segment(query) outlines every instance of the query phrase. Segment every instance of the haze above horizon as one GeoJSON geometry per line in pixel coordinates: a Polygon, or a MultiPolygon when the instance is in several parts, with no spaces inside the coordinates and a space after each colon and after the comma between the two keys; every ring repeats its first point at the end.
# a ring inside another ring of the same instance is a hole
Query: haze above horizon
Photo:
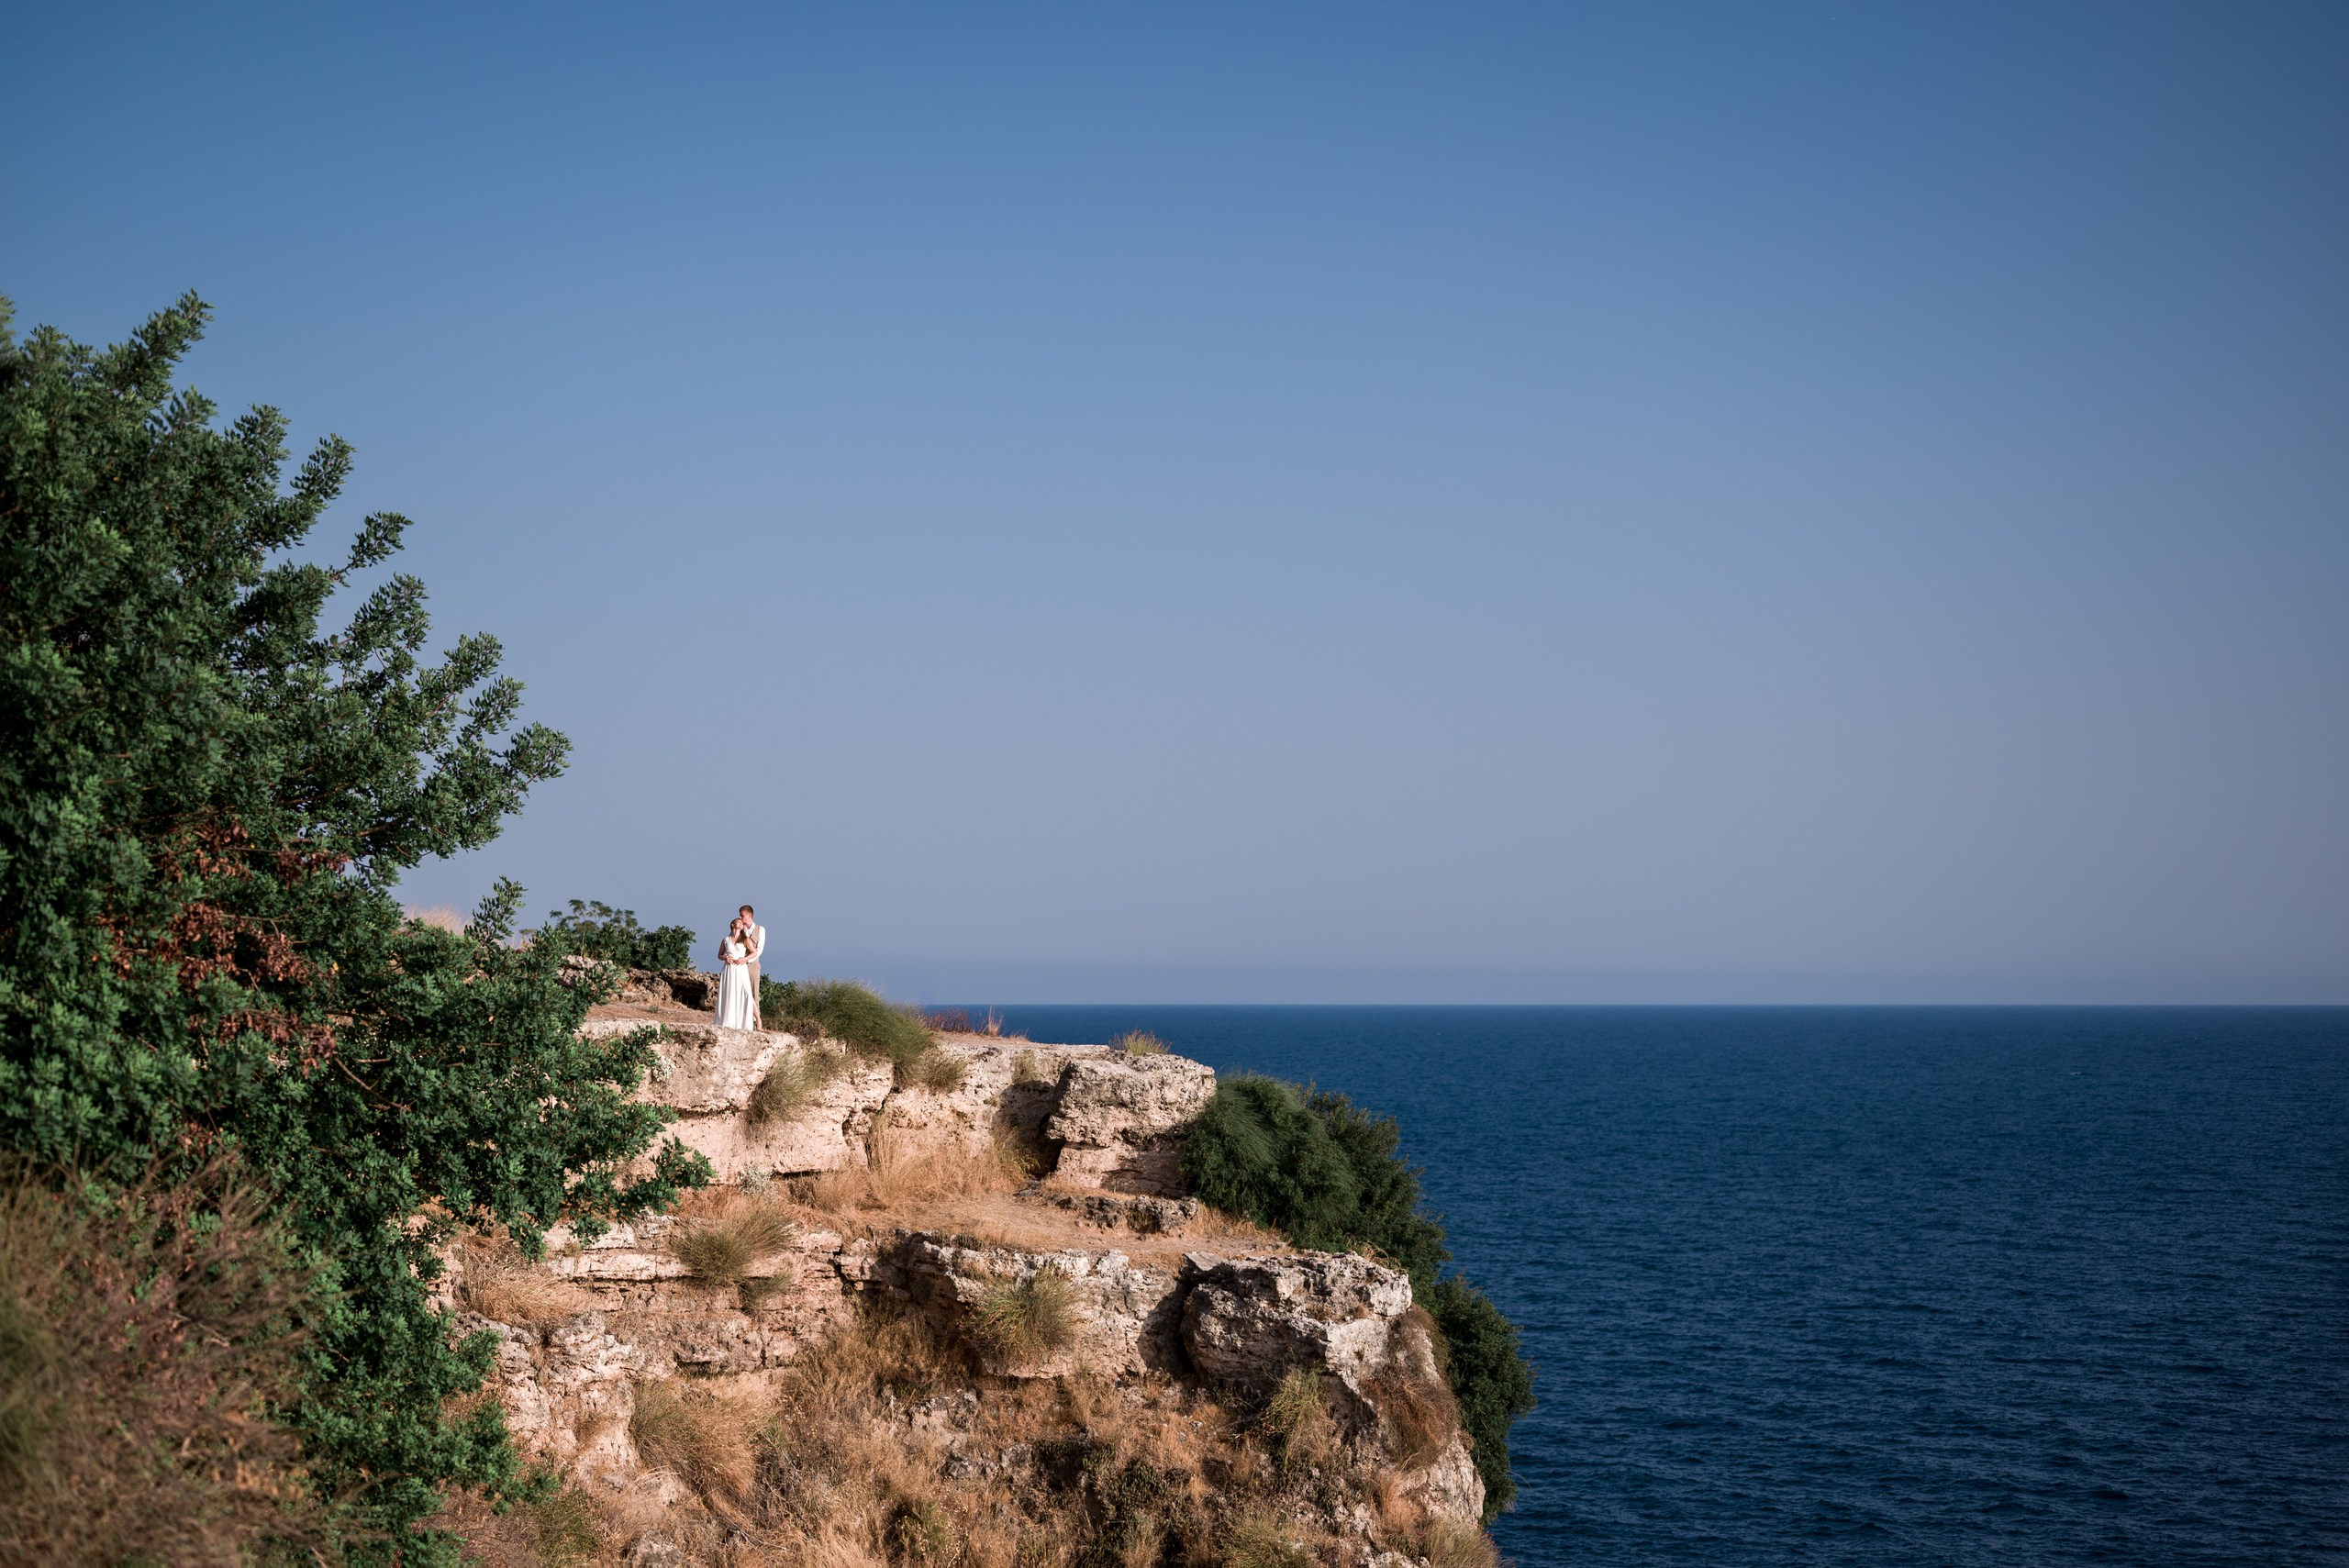
{"type": "Polygon", "coordinates": [[[1017,1002],[2349,1002],[2349,10],[2323,6],[973,9],[194,9],[139,6],[18,12],[0,128],[0,288],[32,324],[107,342],[191,286],[217,309],[190,379],[231,413],[263,400],[360,453],[325,549],[378,507],[400,510],[441,632],[490,631],[575,761],[491,850],[413,874],[412,904],[470,906],[502,873],[546,907],[596,897],[714,937],[735,903],[760,905],[783,972],[857,974],[908,998],[1017,1002]]]}

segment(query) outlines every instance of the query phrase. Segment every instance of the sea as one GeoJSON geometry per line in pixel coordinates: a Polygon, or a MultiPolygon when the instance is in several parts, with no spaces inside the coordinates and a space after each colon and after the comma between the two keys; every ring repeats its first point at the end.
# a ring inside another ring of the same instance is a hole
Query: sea
{"type": "Polygon", "coordinates": [[[1396,1118],[1459,1269],[1521,1325],[1540,1403],[1511,1440],[1520,1496],[1493,1533],[1518,1564],[2316,1565],[2349,1563],[2349,1009],[1030,1006],[1003,1008],[1008,1026],[1040,1040],[1100,1040],[1139,1028],[1215,1066],[1318,1084],[1396,1118]]]}

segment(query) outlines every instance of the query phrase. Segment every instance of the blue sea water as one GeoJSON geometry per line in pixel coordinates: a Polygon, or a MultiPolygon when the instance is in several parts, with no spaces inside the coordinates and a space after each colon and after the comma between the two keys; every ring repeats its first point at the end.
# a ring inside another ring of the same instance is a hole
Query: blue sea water
{"type": "Polygon", "coordinates": [[[1218,1067],[1314,1081],[1397,1118],[1460,1266],[1523,1326],[1541,1404],[1513,1438],[1520,1501],[1494,1533],[1520,1564],[2311,1564],[2349,1562],[2349,1009],[1098,1007],[1007,1008],[1009,1024],[1041,1040],[1096,1040],[1138,1027],[1218,1067]]]}

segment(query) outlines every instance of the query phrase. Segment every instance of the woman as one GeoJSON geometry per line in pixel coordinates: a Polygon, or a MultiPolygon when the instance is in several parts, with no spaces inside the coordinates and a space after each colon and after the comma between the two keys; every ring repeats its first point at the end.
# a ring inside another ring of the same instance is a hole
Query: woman
{"type": "Polygon", "coordinates": [[[738,915],[718,950],[721,966],[715,1023],[721,1029],[756,1029],[760,1025],[752,958],[744,917],[738,915]]]}

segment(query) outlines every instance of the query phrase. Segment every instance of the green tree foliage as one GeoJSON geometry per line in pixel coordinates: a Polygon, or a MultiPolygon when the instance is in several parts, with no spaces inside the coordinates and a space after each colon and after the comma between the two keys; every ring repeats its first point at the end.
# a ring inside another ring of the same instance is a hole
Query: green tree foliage
{"type": "Polygon", "coordinates": [[[1295,1245],[1323,1251],[1365,1250],[1410,1274],[1415,1299],[1429,1307],[1447,1340],[1448,1372],[1486,1490],[1487,1519],[1514,1499],[1507,1441],[1510,1423],[1532,1407],[1531,1369],[1521,1354],[1517,1329],[1488,1299],[1459,1277],[1440,1278],[1438,1270],[1449,1259],[1440,1222],[1423,1213],[1417,1173],[1399,1157],[1399,1129],[1392,1119],[1365,1112],[1342,1095],[1319,1092],[1254,1074],[1226,1078],[1188,1136],[1184,1157],[1186,1175],[1202,1201],[1277,1229],[1295,1245]]]}
{"type": "Polygon", "coordinates": [[[694,931],[683,926],[665,926],[646,930],[631,910],[615,909],[598,901],[571,900],[568,912],[550,911],[546,924],[532,934],[534,940],[562,953],[575,953],[629,967],[650,970],[680,970],[690,965],[694,931]]]}
{"type": "Polygon", "coordinates": [[[281,1203],[288,1230],[323,1276],[330,1302],[303,1346],[303,1393],[281,1407],[325,1496],[350,1500],[374,1538],[353,1551],[415,1563],[453,1561],[453,1546],[412,1532],[447,1483],[512,1495],[525,1484],[494,1405],[451,1422],[443,1401],[476,1386],[490,1363],[486,1340],[457,1345],[426,1297],[435,1244],[456,1224],[504,1223],[531,1250],[558,1218],[587,1229],[664,1203],[707,1167],[671,1140],[641,1181],[621,1173],[658,1135],[666,1113],[629,1100],[651,1058],[649,1037],[584,1042],[574,1035],[594,994],[561,984],[555,949],[510,945],[521,890],[505,884],[462,936],[404,921],[390,888],[406,867],[490,840],[532,784],[561,772],[568,744],[542,726],[514,727],[520,694],[488,637],[463,637],[429,662],[422,584],[395,573],[365,593],[340,631],[320,628],[328,600],[395,554],[405,519],[371,515],[340,564],[295,557],[349,470],[351,449],[330,437],[286,480],[284,418],[264,407],[217,428],[212,405],[172,380],[208,313],[192,295],[104,352],[45,328],[16,342],[0,310],[0,1148],[118,1184],[230,1156],[281,1203]]]}

